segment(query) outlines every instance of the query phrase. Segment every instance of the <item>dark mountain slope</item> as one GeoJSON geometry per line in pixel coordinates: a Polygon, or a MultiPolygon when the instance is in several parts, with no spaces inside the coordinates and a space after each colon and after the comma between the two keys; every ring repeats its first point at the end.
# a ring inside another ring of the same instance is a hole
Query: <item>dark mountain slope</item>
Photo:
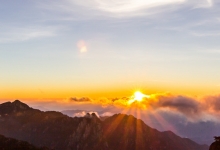
{"type": "Polygon", "coordinates": [[[181,138],[170,131],[162,132],[156,131],[158,130],[153,129],[148,126],[142,121],[133,117],[134,116],[128,115],[119,114],[108,118],[103,122],[104,134],[108,142],[110,148],[113,149],[139,150],[152,150],[150,149],[160,150],[208,150],[207,146],[202,146],[188,139],[181,138]]]}
{"type": "Polygon", "coordinates": [[[3,150],[48,150],[50,149],[45,147],[39,148],[38,148],[26,142],[17,140],[12,138],[7,138],[2,135],[0,135],[0,149],[3,150]]]}
{"type": "Polygon", "coordinates": [[[184,139],[177,136],[171,132],[160,132],[147,126],[144,122],[131,116],[120,114],[110,117],[102,121],[94,114],[90,115],[88,113],[85,117],[77,118],[78,117],[72,118],[62,114],[62,113],[52,111],[44,112],[31,108],[25,104],[17,100],[16,101],[4,103],[0,105],[0,133],[8,137],[12,137],[20,140],[24,140],[37,146],[45,146],[59,150],[109,150],[174,150],[172,149],[181,150],[207,150],[208,146],[202,146],[188,139],[184,139]]]}
{"type": "Polygon", "coordinates": [[[4,110],[0,112],[1,117],[0,118],[0,133],[8,137],[12,137],[20,140],[24,140],[29,142],[37,146],[46,146],[60,150],[61,149],[67,149],[69,148],[74,149],[78,148],[82,149],[88,149],[92,150],[94,148],[94,143],[100,143],[99,147],[104,147],[105,142],[102,141],[101,121],[96,117],[73,118],[66,116],[59,112],[50,111],[48,112],[42,112],[38,110],[30,108],[31,107],[26,107],[27,105],[18,101],[16,101],[11,103],[10,102],[4,103],[0,105],[0,110],[4,110]]]}
{"type": "Polygon", "coordinates": [[[220,150],[220,136],[216,137],[215,135],[214,139],[215,137],[215,142],[213,142],[210,146],[209,150],[220,150]]]}

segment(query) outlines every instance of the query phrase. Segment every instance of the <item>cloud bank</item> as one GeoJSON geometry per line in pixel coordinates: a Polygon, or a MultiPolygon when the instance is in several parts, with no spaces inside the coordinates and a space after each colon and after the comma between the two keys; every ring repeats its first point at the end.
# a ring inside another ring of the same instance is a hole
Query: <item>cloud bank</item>
{"type": "Polygon", "coordinates": [[[219,128],[220,124],[220,95],[201,97],[190,97],[182,95],[175,95],[168,93],[160,93],[158,94],[153,94],[146,97],[140,102],[136,101],[129,103],[130,99],[134,96],[129,97],[115,98],[105,98],[93,99],[86,97],[79,98],[73,97],[61,100],[52,101],[48,102],[36,102],[31,104],[32,107],[37,106],[42,106],[42,105],[50,110],[64,110],[63,113],[68,115],[72,117],[81,117],[89,113],[94,113],[98,116],[110,116],[117,113],[131,114],[138,118],[142,119],[148,125],[161,131],[170,130],[183,137],[188,137],[200,143],[205,144],[203,143],[210,144],[212,141],[212,136],[220,134],[219,128]]]}
{"type": "Polygon", "coordinates": [[[185,116],[191,119],[196,119],[200,118],[201,119],[204,115],[205,114],[214,115],[212,116],[218,117],[218,113],[220,112],[220,96],[211,96],[197,99],[195,98],[179,95],[175,95],[169,94],[163,93],[165,94],[155,94],[151,95],[147,98],[142,98],[144,99],[140,102],[134,101],[134,102],[130,104],[129,101],[132,97],[113,98],[109,98],[91,99],[86,97],[78,98],[69,98],[69,103],[73,102],[78,103],[86,102],[85,106],[89,103],[91,105],[99,105],[104,108],[113,107],[120,109],[138,109],[144,111],[150,111],[154,112],[159,111],[169,111],[171,112],[180,114],[185,116]]]}

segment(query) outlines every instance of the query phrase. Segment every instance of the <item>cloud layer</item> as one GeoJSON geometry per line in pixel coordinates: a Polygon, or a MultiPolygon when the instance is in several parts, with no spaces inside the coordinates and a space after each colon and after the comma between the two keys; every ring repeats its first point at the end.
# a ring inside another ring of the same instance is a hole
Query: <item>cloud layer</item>
{"type": "Polygon", "coordinates": [[[142,102],[134,101],[133,103],[129,103],[130,99],[134,96],[129,97],[115,98],[105,98],[93,99],[86,97],[79,98],[73,97],[67,99],[47,102],[36,102],[31,104],[32,107],[39,106],[43,106],[51,110],[66,110],[62,112],[72,117],[81,117],[89,113],[95,113],[99,116],[110,116],[117,113],[122,113],[134,115],[134,116],[143,120],[147,124],[152,127],[162,131],[167,130],[171,130],[177,134],[183,137],[189,137],[200,143],[210,144],[214,135],[220,134],[219,128],[220,124],[220,97],[219,95],[196,98],[180,95],[173,95],[169,93],[162,93],[158,94],[153,94],[148,96],[150,97],[144,98],[142,102]]]}
{"type": "Polygon", "coordinates": [[[131,98],[132,97],[112,98],[104,98],[96,99],[96,100],[84,97],[80,98],[69,98],[69,102],[73,101],[78,103],[83,102],[88,102],[92,105],[100,105],[104,107],[108,107],[125,108],[136,108],[145,111],[153,111],[168,110],[176,113],[181,114],[190,118],[195,118],[202,117],[204,113],[211,114],[217,114],[220,110],[220,97],[218,96],[211,96],[200,99],[198,99],[190,97],[178,95],[166,94],[155,94],[151,95],[147,98],[143,98],[142,102],[134,101],[134,102],[130,104],[129,102],[131,98]]]}

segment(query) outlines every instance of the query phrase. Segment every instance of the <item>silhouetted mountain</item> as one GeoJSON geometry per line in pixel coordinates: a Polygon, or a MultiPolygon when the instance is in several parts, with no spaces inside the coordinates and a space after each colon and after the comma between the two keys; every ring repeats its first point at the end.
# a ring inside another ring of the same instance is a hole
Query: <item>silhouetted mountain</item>
{"type": "Polygon", "coordinates": [[[220,150],[220,137],[213,137],[215,138],[215,142],[213,142],[210,146],[209,150],[220,150]]]}
{"type": "Polygon", "coordinates": [[[29,106],[24,103],[20,102],[19,100],[15,100],[13,103],[9,102],[4,103],[0,105],[0,114],[4,114],[5,115],[17,112],[21,112],[31,109],[29,106]]]}
{"type": "Polygon", "coordinates": [[[72,118],[62,114],[63,113],[52,111],[44,112],[31,108],[24,104],[18,101],[14,102],[10,102],[4,103],[0,105],[0,110],[4,110],[0,112],[0,133],[8,137],[12,137],[20,140],[24,140],[37,146],[45,146],[59,150],[64,149],[96,149],[97,146],[102,149],[106,148],[104,140],[102,136],[102,123],[94,114],[90,117],[76,118],[72,118]]]}
{"type": "Polygon", "coordinates": [[[32,145],[27,142],[23,141],[21,141],[11,138],[6,138],[5,136],[1,135],[0,136],[0,149],[3,150],[48,150],[50,149],[45,147],[39,148],[38,148],[32,145]]]}
{"type": "Polygon", "coordinates": [[[169,131],[164,132],[160,132],[155,129],[151,128],[145,124],[142,120],[137,119],[130,115],[126,115],[120,114],[119,115],[115,115],[106,119],[103,123],[104,133],[105,136],[106,134],[106,139],[111,147],[112,149],[116,149],[137,150],[153,149],[158,150],[206,150],[209,148],[206,146],[198,145],[198,144],[186,138],[182,138],[174,134],[173,132],[169,131]]]}
{"type": "Polygon", "coordinates": [[[88,114],[84,117],[76,118],[78,117],[72,118],[62,114],[63,113],[52,111],[44,112],[31,108],[25,104],[17,100],[14,102],[8,102],[0,105],[0,133],[8,137],[12,137],[20,140],[24,140],[37,146],[45,146],[59,150],[98,150],[158,150],[208,150],[208,146],[202,146],[188,139],[182,138],[169,131],[165,132],[160,132],[147,126],[144,122],[129,115],[118,114],[107,118],[102,122],[95,114],[88,114]]]}

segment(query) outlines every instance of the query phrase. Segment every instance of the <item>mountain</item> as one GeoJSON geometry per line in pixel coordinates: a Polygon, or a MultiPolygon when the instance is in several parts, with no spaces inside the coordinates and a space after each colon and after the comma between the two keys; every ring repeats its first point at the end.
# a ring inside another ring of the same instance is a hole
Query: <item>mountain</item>
{"type": "Polygon", "coordinates": [[[62,113],[53,111],[43,112],[39,110],[31,108],[18,100],[1,104],[0,105],[0,134],[21,140],[24,140],[36,146],[46,146],[58,150],[98,150],[174,150],[172,149],[181,150],[208,150],[208,146],[204,145],[200,145],[188,139],[179,137],[170,131],[164,132],[160,132],[148,126],[142,121],[130,115],[118,114],[109,117],[102,121],[94,113],[88,114],[84,117],[75,117],[73,118],[62,114],[62,113]]]}
{"type": "Polygon", "coordinates": [[[215,142],[214,142],[210,145],[210,149],[208,150],[219,150],[220,148],[220,137],[216,137],[215,135],[214,139],[215,137],[215,142]]]}
{"type": "Polygon", "coordinates": [[[169,131],[164,132],[160,132],[155,129],[153,129],[148,126],[141,120],[137,119],[130,115],[125,115],[121,114],[119,115],[115,115],[106,119],[103,123],[104,133],[109,144],[110,145],[112,145],[112,149],[117,149],[136,150],[134,149],[141,150],[147,149],[164,150],[203,150],[208,149],[207,146],[202,146],[186,138],[182,138],[174,134],[173,132],[169,131]]]}
{"type": "Polygon", "coordinates": [[[0,136],[0,149],[3,150],[51,150],[48,148],[44,147],[40,148],[36,148],[38,147],[32,145],[27,142],[23,141],[21,141],[11,138],[6,138],[5,136],[1,135],[0,136]]]}
{"type": "MultiPolygon", "coordinates": [[[[158,123],[158,118],[152,113],[148,113],[147,118],[145,115],[143,109],[142,111],[143,115],[140,115],[141,119],[147,124],[155,128],[160,131],[166,131],[166,128],[170,128],[170,124],[174,130],[175,128],[175,132],[182,137],[186,137],[196,142],[196,143],[210,145],[213,141],[213,135],[220,135],[220,131],[219,128],[220,124],[215,121],[211,120],[207,120],[189,121],[188,122],[186,118],[171,114],[168,112],[158,113],[158,115],[164,119],[167,123],[162,125],[159,121],[158,123]]],[[[84,110],[65,110],[60,112],[71,117],[81,117],[85,115],[86,113],[90,113],[94,111],[84,110]]],[[[95,112],[99,117],[99,119],[103,121],[104,120],[110,116],[114,115],[113,114],[109,112],[104,109],[104,110],[95,111],[95,112]]],[[[128,112],[131,113],[133,112],[128,112]]]]}
{"type": "Polygon", "coordinates": [[[31,108],[25,104],[17,100],[13,102],[7,102],[0,105],[0,134],[4,135],[8,137],[12,137],[20,140],[24,140],[37,146],[45,146],[59,150],[62,149],[96,149],[96,146],[98,146],[103,149],[106,147],[105,144],[104,139],[102,139],[102,131],[101,122],[96,116],[92,118],[90,117],[76,118],[72,118],[62,114],[63,113],[53,111],[43,112],[39,110],[31,108]],[[100,145],[96,145],[99,141],[100,145]]]}

